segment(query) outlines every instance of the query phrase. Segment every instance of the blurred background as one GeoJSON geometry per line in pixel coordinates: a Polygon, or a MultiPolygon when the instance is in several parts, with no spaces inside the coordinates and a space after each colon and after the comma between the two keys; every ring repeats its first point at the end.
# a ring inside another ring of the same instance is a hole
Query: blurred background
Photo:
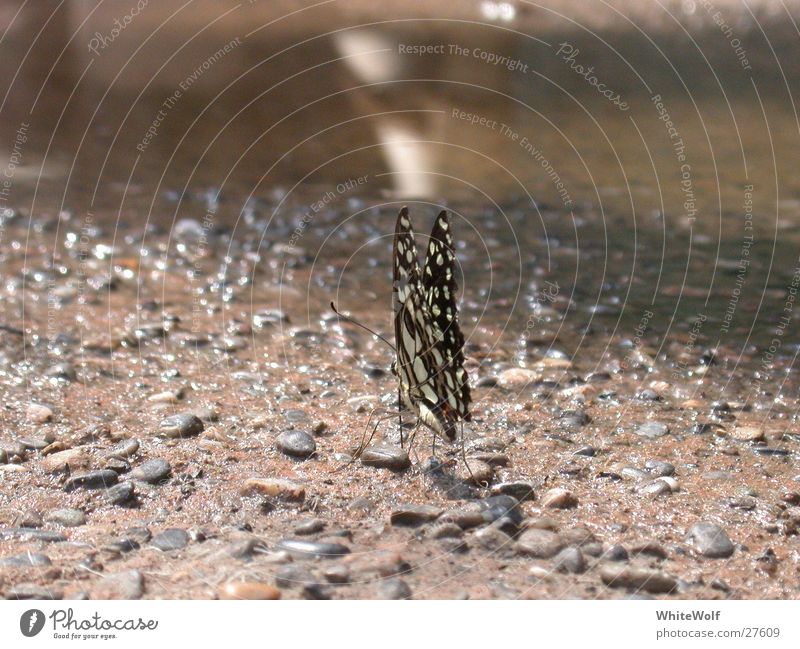
{"type": "Polygon", "coordinates": [[[36,191],[35,210],[118,209],[125,186],[130,200],[143,195],[158,202],[166,191],[222,189],[222,195],[242,197],[342,181],[343,176],[373,175],[369,189],[395,190],[407,198],[443,196],[475,200],[483,192],[499,203],[530,195],[541,204],[572,208],[646,226],[665,218],[681,230],[690,224],[714,235],[728,226],[739,230],[743,184],[754,183],[760,213],[758,228],[794,227],[798,216],[796,158],[800,132],[793,97],[798,81],[796,1],[693,0],[500,2],[461,0],[455,2],[267,1],[200,0],[173,2],[67,0],[31,3],[4,0],[0,6],[2,69],[0,73],[0,161],[10,157],[19,125],[30,123],[22,157],[14,176],[14,202],[27,205],[36,191]],[[652,98],[658,95],[685,148],[697,210],[687,212],[681,167],[671,137],[652,98]],[[452,117],[453,108],[497,122],[495,129],[452,117]],[[500,131],[503,122],[534,145],[539,158],[500,131]],[[406,53],[406,46],[440,46],[434,53],[406,53]]]}

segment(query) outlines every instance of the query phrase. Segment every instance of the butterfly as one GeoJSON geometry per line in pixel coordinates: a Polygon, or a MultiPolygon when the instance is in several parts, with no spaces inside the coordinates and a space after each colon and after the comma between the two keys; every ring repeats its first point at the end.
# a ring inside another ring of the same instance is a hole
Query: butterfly
{"type": "Polygon", "coordinates": [[[396,356],[391,368],[399,383],[399,393],[402,403],[435,433],[454,441],[458,421],[471,421],[469,378],[464,366],[464,338],[457,321],[455,266],[456,261],[449,214],[442,210],[437,217],[430,236],[424,267],[420,270],[414,233],[407,207],[403,207],[397,216],[393,246],[393,304],[396,356]]]}

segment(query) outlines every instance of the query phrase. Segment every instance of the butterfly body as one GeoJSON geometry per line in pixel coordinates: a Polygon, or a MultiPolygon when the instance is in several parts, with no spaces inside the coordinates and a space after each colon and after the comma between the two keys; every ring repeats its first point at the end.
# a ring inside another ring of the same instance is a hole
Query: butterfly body
{"type": "Polygon", "coordinates": [[[398,379],[400,397],[404,405],[419,417],[420,421],[437,433],[451,440],[455,439],[457,422],[471,420],[469,406],[471,401],[467,373],[463,366],[463,352],[464,338],[457,321],[455,258],[449,216],[445,210],[437,216],[428,245],[424,267],[420,270],[415,239],[408,211],[404,206],[398,216],[395,229],[393,252],[393,307],[397,359],[392,365],[392,371],[398,379]]]}

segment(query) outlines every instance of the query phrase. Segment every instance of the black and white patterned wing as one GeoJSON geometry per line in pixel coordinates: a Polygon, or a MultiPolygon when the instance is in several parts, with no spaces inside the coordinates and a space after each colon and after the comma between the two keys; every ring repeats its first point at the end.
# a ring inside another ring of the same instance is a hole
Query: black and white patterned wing
{"type": "Polygon", "coordinates": [[[415,240],[408,211],[405,207],[400,211],[396,224],[393,251],[393,295],[395,334],[397,354],[394,370],[400,382],[401,397],[409,408],[417,413],[424,422],[434,430],[453,439],[455,435],[455,420],[448,407],[443,407],[443,395],[440,380],[443,363],[443,358],[436,339],[437,331],[426,300],[417,255],[415,240]]]}
{"type": "Polygon", "coordinates": [[[469,406],[471,401],[467,373],[463,366],[464,360],[463,348],[464,338],[458,323],[456,296],[458,288],[455,276],[455,264],[456,260],[450,219],[447,211],[442,211],[438,216],[431,233],[422,277],[423,289],[427,306],[434,326],[434,339],[439,354],[443,360],[437,381],[441,401],[461,419],[470,420],[469,406]]]}

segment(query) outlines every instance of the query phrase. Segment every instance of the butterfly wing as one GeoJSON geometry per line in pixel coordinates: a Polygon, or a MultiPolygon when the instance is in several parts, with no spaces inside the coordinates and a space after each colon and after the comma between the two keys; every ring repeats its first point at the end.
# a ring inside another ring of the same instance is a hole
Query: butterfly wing
{"type": "Polygon", "coordinates": [[[393,368],[400,382],[401,397],[408,407],[419,415],[423,422],[439,433],[446,435],[452,440],[455,436],[455,420],[448,408],[442,408],[441,373],[444,359],[436,338],[437,332],[425,295],[417,254],[416,245],[408,210],[404,207],[400,212],[396,224],[393,251],[393,296],[394,318],[397,359],[393,368]]]}
{"type": "Polygon", "coordinates": [[[458,419],[471,420],[469,409],[471,399],[467,373],[463,366],[464,360],[464,337],[457,320],[456,294],[458,289],[455,277],[455,256],[450,218],[445,210],[438,215],[431,233],[422,277],[423,289],[433,324],[435,345],[442,360],[438,380],[441,408],[454,412],[458,419]]]}

